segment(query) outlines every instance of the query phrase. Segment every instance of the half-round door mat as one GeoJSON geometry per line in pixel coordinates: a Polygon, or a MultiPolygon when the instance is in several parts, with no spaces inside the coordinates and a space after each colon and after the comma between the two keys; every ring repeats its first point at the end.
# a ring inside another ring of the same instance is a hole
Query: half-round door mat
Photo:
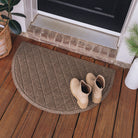
{"type": "Polygon", "coordinates": [[[15,55],[13,59],[12,68],[12,73],[14,82],[18,90],[23,97],[29,102],[35,106],[43,110],[54,113],[67,114],[72,114],[77,113],[88,110],[92,108],[96,105],[91,100],[91,95],[89,95],[89,103],[87,108],[82,110],[78,107],[76,99],[72,95],[70,89],[70,81],[73,77],[84,80],[87,73],[90,72],[94,73],[96,75],[100,74],[104,76],[106,82],[106,86],[103,92],[103,96],[102,101],[106,97],[113,83],[115,71],[111,69],[83,60],[72,57],[58,52],[27,43],[23,42],[17,50],[15,55]]]}

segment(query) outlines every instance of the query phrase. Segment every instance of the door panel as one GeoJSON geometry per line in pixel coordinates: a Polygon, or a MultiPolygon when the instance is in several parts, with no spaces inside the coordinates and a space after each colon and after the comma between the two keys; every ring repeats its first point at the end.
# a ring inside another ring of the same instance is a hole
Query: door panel
{"type": "Polygon", "coordinates": [[[42,11],[65,17],[71,19],[86,23],[104,28],[115,31],[120,32],[122,28],[129,6],[131,2],[131,0],[38,0],[38,9],[42,11]]]}

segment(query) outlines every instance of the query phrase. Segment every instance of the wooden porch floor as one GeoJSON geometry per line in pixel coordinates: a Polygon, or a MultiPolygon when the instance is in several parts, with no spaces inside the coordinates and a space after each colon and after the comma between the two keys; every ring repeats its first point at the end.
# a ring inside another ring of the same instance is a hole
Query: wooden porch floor
{"type": "Polygon", "coordinates": [[[16,36],[12,35],[13,49],[9,56],[0,60],[0,138],[18,137],[27,138],[33,137],[36,138],[41,138],[41,137],[45,138],[49,137],[70,138],[72,137],[77,138],[87,138],[91,137],[96,138],[112,138],[110,137],[119,138],[132,138],[130,137],[138,138],[138,99],[137,101],[138,92],[135,90],[130,90],[125,86],[124,81],[126,75],[129,70],[112,65],[99,61],[77,54],[48,45],[26,38],[20,36],[16,36]],[[11,64],[13,56],[15,52],[19,45],[23,41],[27,41],[31,43],[52,49],[79,58],[93,62],[102,66],[106,66],[115,70],[116,70],[116,73],[114,81],[113,86],[107,98],[100,104],[94,108],[88,111],[79,114],[69,115],[64,115],[54,114],[42,111],[34,107],[21,97],[13,83],[11,72],[11,64]]]}

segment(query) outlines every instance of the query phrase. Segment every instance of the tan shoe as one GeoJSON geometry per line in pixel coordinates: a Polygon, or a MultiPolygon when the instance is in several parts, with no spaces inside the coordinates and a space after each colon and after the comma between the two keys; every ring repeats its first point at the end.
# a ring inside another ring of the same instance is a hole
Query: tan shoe
{"type": "Polygon", "coordinates": [[[96,78],[94,74],[90,73],[87,73],[86,78],[86,83],[88,83],[93,89],[94,82],[96,78]]]}
{"type": "Polygon", "coordinates": [[[100,103],[102,98],[102,92],[105,87],[105,80],[103,76],[100,75],[99,74],[94,82],[93,89],[92,97],[92,101],[95,103],[100,103]]]}
{"type": "Polygon", "coordinates": [[[105,80],[103,76],[99,75],[96,77],[93,75],[95,74],[89,73],[86,75],[86,81],[92,88],[92,101],[95,103],[100,103],[102,98],[102,90],[104,89],[105,85],[105,80]]]}
{"type": "Polygon", "coordinates": [[[84,80],[79,81],[78,79],[74,78],[73,78],[70,83],[70,86],[71,92],[73,95],[77,100],[77,102],[79,106],[81,109],[85,109],[88,105],[88,97],[91,92],[91,86],[90,86],[83,81],[84,80]]]}

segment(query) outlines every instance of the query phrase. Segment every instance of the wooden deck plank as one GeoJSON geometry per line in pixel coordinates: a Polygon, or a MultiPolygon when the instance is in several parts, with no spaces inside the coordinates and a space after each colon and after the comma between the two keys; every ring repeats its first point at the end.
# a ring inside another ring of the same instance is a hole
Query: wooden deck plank
{"type": "Polygon", "coordinates": [[[136,90],[131,90],[126,87],[124,81],[127,74],[127,70],[124,71],[123,81],[122,85],[120,98],[117,112],[117,116],[116,117],[114,130],[113,137],[116,138],[120,137],[123,138],[131,137],[132,133],[133,120],[134,114],[135,104],[136,94],[136,90]]]}
{"type": "Polygon", "coordinates": [[[55,132],[53,136],[55,138],[68,138],[72,137],[73,132],[75,127],[78,116],[78,114],[73,114],[75,115],[61,115],[58,122],[55,132]]]}
{"type": "Polygon", "coordinates": [[[34,138],[39,138],[43,137],[47,138],[51,138],[53,134],[58,120],[59,116],[58,114],[54,114],[46,112],[43,112],[39,122],[35,131],[33,135],[34,138]]]}
{"type": "Polygon", "coordinates": [[[58,47],[54,47],[54,50],[61,53],[66,54],[68,53],[68,51],[64,49],[62,49],[58,47]]]}
{"type": "MultiPolygon", "coordinates": [[[[92,137],[94,129],[95,129],[95,126],[98,113],[100,106],[100,104],[97,105],[97,106],[90,110],[86,112],[80,114],[78,122],[76,127],[75,132],[73,137],[75,138],[82,137],[82,138],[85,137],[92,137]]],[[[95,63],[102,66],[103,66],[107,65],[103,62],[96,60],[95,63]]],[[[93,60],[89,60],[92,62],[93,62],[93,60]]],[[[87,60],[86,57],[85,60],[87,60]]]]}
{"type": "Polygon", "coordinates": [[[18,35],[11,33],[11,38],[12,44],[13,46],[14,41],[18,35]]]}
{"type": "Polygon", "coordinates": [[[42,111],[36,108],[30,104],[29,103],[18,125],[12,137],[14,138],[21,137],[19,138],[23,137],[21,138],[27,138],[31,137],[35,129],[35,125],[36,126],[38,121],[39,121],[40,116],[42,112],[42,111]]]}
{"type": "Polygon", "coordinates": [[[78,58],[82,57],[80,56],[82,55],[72,52],[68,52],[68,55],[78,58]]]}
{"type": "Polygon", "coordinates": [[[54,49],[55,46],[53,46],[49,44],[41,43],[40,46],[45,48],[52,49],[50,50],[54,49]]]}
{"type": "MultiPolygon", "coordinates": [[[[0,82],[0,119],[1,117],[0,124],[0,138],[11,137],[12,135],[15,137],[31,137],[32,133],[34,138],[41,137],[73,137],[71,136],[78,137],[98,137],[96,138],[105,137],[112,137],[112,133],[114,137],[131,137],[133,133],[134,138],[138,138],[137,128],[138,130],[138,99],[135,104],[136,95],[136,91],[129,90],[125,87],[124,82],[124,78],[122,82],[122,88],[118,80],[114,82],[113,89],[109,94],[107,98],[100,104],[91,110],[79,114],[71,115],[61,115],[44,112],[41,115],[41,111],[32,106],[26,101],[22,98],[18,92],[14,93],[16,89],[11,78],[11,73],[9,74],[11,67],[11,62],[15,52],[19,45],[22,41],[26,41],[36,45],[46,47],[50,49],[54,49],[54,46],[48,46],[40,42],[19,36],[16,37],[13,37],[14,42],[13,44],[13,48],[9,56],[0,60],[0,75],[1,73],[0,82]],[[117,105],[118,91],[119,87],[121,91],[118,106],[117,105]],[[135,112],[135,117],[134,114],[134,109],[136,109],[135,112]],[[115,117],[115,111],[117,112],[115,117]],[[132,130],[134,125],[134,130],[132,130]]],[[[90,61],[95,61],[91,59],[81,55],[70,52],[58,51],[60,52],[90,61]]],[[[100,64],[108,67],[108,64],[100,61],[96,60],[96,64],[100,64]]],[[[122,68],[114,67],[119,72],[122,72],[122,68]]],[[[123,74],[120,73],[120,79],[123,74]]],[[[127,71],[125,71],[126,76],[127,71]]]]}
{"type": "Polygon", "coordinates": [[[96,138],[105,138],[112,137],[112,133],[114,122],[116,111],[119,95],[121,84],[122,79],[123,69],[118,67],[112,66],[110,66],[111,68],[116,70],[116,72],[113,85],[110,91],[108,96],[107,97],[101,104],[100,111],[99,109],[99,114],[97,120],[97,122],[95,130],[93,137],[96,138]]]}
{"type": "Polygon", "coordinates": [[[137,98],[136,105],[135,109],[136,107],[135,113],[134,124],[133,137],[134,138],[138,138],[138,89],[137,92],[137,98]]]}
{"type": "Polygon", "coordinates": [[[11,52],[10,53],[8,56],[1,59],[0,60],[0,76],[1,74],[0,79],[0,85],[2,83],[6,76],[9,72],[11,70],[11,66],[13,55],[14,57],[15,52],[17,49],[19,45],[23,39],[22,37],[18,36],[15,38],[14,39],[14,40],[11,52]]]}
{"type": "Polygon", "coordinates": [[[13,99],[7,109],[5,113],[0,122],[0,136],[1,138],[10,137],[12,136],[12,134],[14,131],[23,113],[26,107],[27,103],[28,102],[24,100],[18,92],[16,92],[13,98],[13,99]]]}
{"type": "Polygon", "coordinates": [[[81,55],[81,59],[86,60],[90,62],[94,62],[94,59],[90,57],[82,56],[81,55]]]}
{"type": "Polygon", "coordinates": [[[10,73],[4,83],[0,88],[0,118],[1,120],[2,116],[4,113],[12,98],[16,90],[16,88],[14,84],[13,83],[11,72],[10,73]]]}
{"type": "Polygon", "coordinates": [[[96,119],[98,111],[99,105],[90,110],[86,112],[81,113],[79,117],[79,118],[75,131],[73,138],[86,138],[84,137],[88,138],[92,137],[94,128],[95,127],[96,119]]]}

